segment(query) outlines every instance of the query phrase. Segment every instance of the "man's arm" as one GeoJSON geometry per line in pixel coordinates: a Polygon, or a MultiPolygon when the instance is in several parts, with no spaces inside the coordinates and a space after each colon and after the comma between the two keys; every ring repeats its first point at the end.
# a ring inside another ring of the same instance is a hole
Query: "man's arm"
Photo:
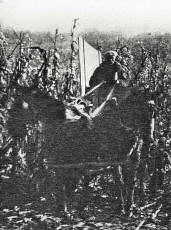
{"type": "Polygon", "coordinates": [[[126,73],[128,70],[125,65],[123,68],[122,65],[118,62],[116,62],[116,71],[117,69],[119,79],[123,80],[127,80],[126,74],[123,73],[126,73]]]}

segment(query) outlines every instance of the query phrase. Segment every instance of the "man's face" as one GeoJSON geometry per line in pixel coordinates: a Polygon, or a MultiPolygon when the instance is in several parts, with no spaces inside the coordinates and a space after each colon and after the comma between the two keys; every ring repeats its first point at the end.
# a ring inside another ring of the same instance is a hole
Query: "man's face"
{"type": "Polygon", "coordinates": [[[116,59],[116,56],[115,55],[111,55],[108,60],[109,60],[110,63],[114,63],[116,59]]]}

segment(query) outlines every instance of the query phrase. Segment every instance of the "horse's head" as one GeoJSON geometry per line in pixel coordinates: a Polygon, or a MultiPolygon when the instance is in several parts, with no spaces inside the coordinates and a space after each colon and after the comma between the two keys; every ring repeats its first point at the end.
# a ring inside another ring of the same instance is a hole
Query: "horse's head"
{"type": "Polygon", "coordinates": [[[38,124],[42,123],[42,125],[44,125],[49,123],[53,124],[57,122],[61,122],[65,120],[65,107],[63,103],[59,101],[52,98],[46,94],[39,90],[34,90],[22,87],[18,92],[17,92],[13,102],[10,110],[9,111],[9,119],[7,124],[8,124],[9,133],[13,136],[17,136],[22,137],[27,133],[27,128],[25,127],[33,127],[38,124]]]}

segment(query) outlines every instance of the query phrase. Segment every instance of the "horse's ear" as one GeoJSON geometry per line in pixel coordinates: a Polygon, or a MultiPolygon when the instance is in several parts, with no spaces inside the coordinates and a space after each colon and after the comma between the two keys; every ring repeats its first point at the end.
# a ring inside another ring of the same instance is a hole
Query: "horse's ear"
{"type": "Polygon", "coordinates": [[[148,103],[147,104],[154,106],[155,106],[155,104],[154,100],[150,100],[146,102],[148,103]]]}
{"type": "Polygon", "coordinates": [[[29,104],[23,100],[22,105],[23,109],[28,109],[29,108],[29,104]]]}
{"type": "Polygon", "coordinates": [[[32,90],[31,92],[32,94],[36,94],[38,92],[36,90],[32,90]]]}

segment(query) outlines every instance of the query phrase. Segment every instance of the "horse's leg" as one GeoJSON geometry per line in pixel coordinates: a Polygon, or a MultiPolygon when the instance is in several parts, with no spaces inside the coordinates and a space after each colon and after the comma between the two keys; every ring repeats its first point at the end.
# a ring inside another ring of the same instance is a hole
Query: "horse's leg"
{"type": "MultiPolygon", "coordinates": [[[[64,176],[63,187],[62,186],[63,192],[63,205],[65,218],[66,216],[68,220],[69,221],[71,222],[73,217],[72,216],[72,210],[75,209],[79,208],[82,201],[78,202],[78,197],[76,193],[77,191],[77,186],[80,181],[81,176],[83,172],[81,169],[81,171],[79,170],[70,169],[70,170],[65,172],[66,175],[64,176]]],[[[88,184],[90,183],[88,182],[87,182],[88,184]]],[[[79,211],[81,211],[80,209],[79,211]]]]}
{"type": "Polygon", "coordinates": [[[68,212],[67,199],[68,201],[67,196],[66,192],[67,194],[66,189],[66,185],[64,184],[63,183],[62,188],[64,197],[63,202],[63,209],[65,214],[69,213],[68,212]]]}
{"type": "Polygon", "coordinates": [[[143,160],[142,162],[141,160],[141,163],[139,167],[138,174],[139,184],[140,182],[139,191],[139,199],[140,203],[142,203],[143,204],[145,196],[146,196],[146,183],[149,178],[148,171],[148,167],[147,162],[143,160]]]}
{"type": "Polygon", "coordinates": [[[120,198],[120,212],[123,214],[125,214],[125,186],[123,176],[123,169],[121,165],[119,165],[117,166],[116,177],[116,183],[119,190],[120,198]]]}
{"type": "Polygon", "coordinates": [[[12,142],[12,152],[11,154],[12,162],[11,175],[15,177],[17,166],[17,161],[18,153],[21,148],[21,143],[22,143],[20,139],[18,138],[14,138],[12,142]]]}
{"type": "MultiPolygon", "coordinates": [[[[148,123],[141,129],[141,134],[143,139],[142,154],[142,160],[139,171],[140,189],[140,194],[141,198],[145,196],[145,187],[144,178],[147,178],[149,176],[148,173],[149,162],[150,150],[151,145],[154,140],[154,127],[155,123],[154,118],[150,118],[152,119],[146,122],[148,123]]],[[[142,201],[144,200],[142,199],[141,199],[142,201]]]]}
{"type": "Polygon", "coordinates": [[[55,196],[56,194],[56,211],[58,214],[59,215],[64,217],[69,221],[71,220],[70,209],[70,199],[69,195],[68,197],[69,191],[68,185],[65,183],[66,182],[61,180],[56,183],[58,183],[56,192],[55,196]]]}
{"type": "Polygon", "coordinates": [[[80,200],[78,208],[80,213],[83,213],[85,207],[89,200],[89,194],[88,187],[90,183],[90,182],[93,178],[95,176],[90,175],[86,175],[82,177],[81,181],[80,181],[82,185],[81,200],[80,200]]]}
{"type": "Polygon", "coordinates": [[[85,215],[85,211],[84,210],[86,206],[89,210],[89,208],[92,197],[92,187],[94,190],[94,186],[96,182],[100,172],[99,170],[93,170],[91,173],[88,169],[85,173],[86,173],[81,179],[80,181],[82,189],[81,190],[81,195],[80,197],[78,209],[80,217],[83,217],[85,215]],[[91,182],[91,190],[89,186],[91,182]]]}
{"type": "Polygon", "coordinates": [[[154,142],[155,136],[155,119],[153,114],[150,125],[150,132],[151,130],[150,134],[151,140],[153,140],[154,142]]]}
{"type": "Polygon", "coordinates": [[[150,188],[151,196],[155,196],[157,189],[160,189],[163,183],[164,178],[163,163],[163,152],[164,150],[163,149],[159,150],[161,149],[156,149],[156,154],[155,152],[156,156],[155,154],[154,159],[155,157],[154,162],[155,160],[154,165],[154,169],[152,177],[151,175],[150,188]]]}
{"type": "Polygon", "coordinates": [[[133,165],[133,169],[131,171],[132,173],[130,174],[132,179],[129,183],[128,188],[129,188],[128,197],[127,201],[126,210],[128,210],[132,207],[130,206],[134,206],[135,201],[134,198],[136,181],[137,181],[137,175],[140,164],[141,154],[143,143],[143,139],[141,138],[139,138],[138,144],[136,152],[136,161],[133,165]]]}

